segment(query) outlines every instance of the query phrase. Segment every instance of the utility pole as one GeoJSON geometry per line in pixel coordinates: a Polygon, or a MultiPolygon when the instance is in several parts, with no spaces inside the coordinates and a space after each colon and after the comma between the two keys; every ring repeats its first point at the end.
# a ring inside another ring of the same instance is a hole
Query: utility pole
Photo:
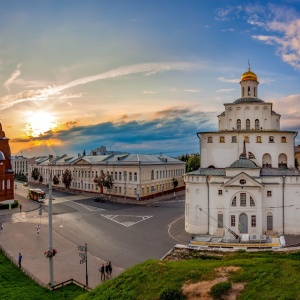
{"type": "MultiPolygon", "coordinates": [[[[49,214],[48,212],[49,218],[49,250],[53,255],[52,236],[52,168],[50,168],[49,183],[49,202],[48,206],[49,214]]],[[[54,284],[53,273],[53,256],[52,254],[50,258],[49,256],[49,266],[50,280],[50,284],[51,288],[54,284]]]]}

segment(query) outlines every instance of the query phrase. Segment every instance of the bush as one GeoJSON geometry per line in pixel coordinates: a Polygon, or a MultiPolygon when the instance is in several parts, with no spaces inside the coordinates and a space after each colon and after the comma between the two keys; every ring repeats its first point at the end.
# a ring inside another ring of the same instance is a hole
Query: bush
{"type": "Polygon", "coordinates": [[[166,288],[161,292],[159,300],[182,300],[184,299],[183,296],[180,291],[177,290],[173,288],[166,288]]]}
{"type": "Polygon", "coordinates": [[[222,296],[231,289],[232,284],[230,283],[232,282],[220,282],[211,287],[210,293],[214,300],[215,299],[222,299],[222,296]]]}
{"type": "MultiPolygon", "coordinates": [[[[1,204],[0,202],[0,209],[9,209],[9,204],[1,204]]],[[[15,208],[18,207],[18,201],[16,200],[15,199],[13,204],[11,204],[11,208],[15,208]]]]}

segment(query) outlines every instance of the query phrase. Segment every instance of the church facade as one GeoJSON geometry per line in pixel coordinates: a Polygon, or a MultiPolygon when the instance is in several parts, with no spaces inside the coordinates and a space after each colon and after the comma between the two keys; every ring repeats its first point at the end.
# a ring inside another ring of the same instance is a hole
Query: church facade
{"type": "Polygon", "coordinates": [[[0,123],[0,203],[13,203],[14,201],[14,174],[12,170],[11,159],[11,155],[9,143],[9,139],[5,137],[5,133],[2,129],[2,125],[0,123]]]}
{"type": "Polygon", "coordinates": [[[297,132],[280,130],[280,114],[273,111],[273,105],[258,98],[258,87],[259,83],[256,74],[249,69],[241,76],[241,97],[233,102],[224,104],[224,111],[218,117],[218,131],[197,133],[200,142],[201,166],[199,170],[185,174],[186,192],[185,225],[186,231],[192,234],[205,234],[223,236],[232,236],[231,232],[239,234],[263,235],[300,234],[300,172],[295,166],[295,139],[297,132]]]}

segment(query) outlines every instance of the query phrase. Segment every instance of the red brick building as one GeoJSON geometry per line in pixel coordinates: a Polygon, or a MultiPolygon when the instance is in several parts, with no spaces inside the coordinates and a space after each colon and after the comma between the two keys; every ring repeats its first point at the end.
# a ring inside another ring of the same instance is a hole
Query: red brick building
{"type": "Polygon", "coordinates": [[[11,160],[11,156],[9,144],[9,139],[5,137],[5,134],[3,130],[2,132],[2,126],[0,122],[0,202],[3,203],[13,203],[14,199],[14,172],[12,171],[11,160]]]}

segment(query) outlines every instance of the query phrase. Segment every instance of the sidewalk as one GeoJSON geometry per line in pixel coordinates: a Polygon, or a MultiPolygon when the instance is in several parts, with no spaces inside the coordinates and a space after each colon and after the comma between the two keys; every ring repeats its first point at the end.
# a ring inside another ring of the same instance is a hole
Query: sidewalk
{"type": "MultiPolygon", "coordinates": [[[[18,260],[19,252],[21,252],[23,257],[22,262],[22,270],[26,273],[41,285],[48,285],[50,281],[49,264],[49,259],[44,256],[44,251],[48,250],[49,242],[49,235],[48,218],[43,217],[40,234],[38,237],[36,233],[36,224],[39,223],[39,203],[25,199],[18,200],[22,205],[22,212],[19,208],[0,210],[0,220],[3,221],[3,218],[11,220],[4,222],[4,229],[0,233],[0,248],[18,265],[18,260]],[[26,214],[30,214],[31,220],[25,222],[25,218],[26,214]]],[[[72,278],[85,285],[86,283],[86,263],[80,264],[79,247],[53,231],[52,235],[53,239],[53,244],[58,252],[53,259],[54,279],[54,284],[60,283],[72,278]]],[[[90,288],[94,288],[101,283],[99,268],[101,264],[106,263],[99,258],[92,255],[88,251],[88,264],[88,284],[90,288]]],[[[119,275],[124,270],[113,265],[113,277],[119,275]]]]}

